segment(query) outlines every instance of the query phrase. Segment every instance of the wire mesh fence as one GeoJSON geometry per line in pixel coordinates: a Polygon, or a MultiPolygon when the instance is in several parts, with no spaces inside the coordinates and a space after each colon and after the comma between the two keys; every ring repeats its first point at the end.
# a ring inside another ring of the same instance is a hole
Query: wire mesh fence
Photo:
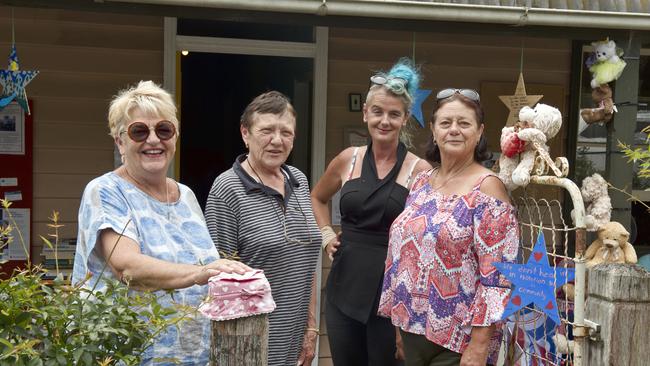
{"type": "MultiPolygon", "coordinates": [[[[563,207],[559,199],[550,199],[532,196],[529,191],[516,199],[521,237],[518,263],[525,263],[532,254],[538,235],[543,232],[548,258],[552,269],[569,268],[576,270],[576,280],[569,278],[567,271],[562,271],[564,278],[554,277],[556,301],[560,319],[559,325],[550,319],[545,312],[532,305],[526,306],[509,317],[505,325],[500,365],[513,366],[543,365],[553,366],[582,365],[582,350],[583,340],[582,333],[584,314],[580,309],[584,309],[584,264],[581,259],[585,244],[584,219],[584,208],[578,188],[569,179],[552,177],[533,177],[535,183],[551,186],[560,192],[564,189],[568,189],[571,200],[564,204],[573,204],[573,222],[568,222],[563,215],[563,207]]],[[[553,196],[562,197],[562,193],[553,196]]]]}

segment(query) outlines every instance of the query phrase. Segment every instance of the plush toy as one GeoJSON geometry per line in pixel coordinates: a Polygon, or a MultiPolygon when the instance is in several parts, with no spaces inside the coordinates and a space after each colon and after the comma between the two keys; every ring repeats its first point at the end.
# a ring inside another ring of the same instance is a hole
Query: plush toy
{"type": "Polygon", "coordinates": [[[530,173],[534,164],[536,153],[535,144],[548,151],[547,141],[556,135],[560,129],[562,121],[562,115],[558,109],[539,102],[534,109],[526,106],[519,111],[519,122],[515,126],[502,128],[500,144],[502,153],[499,159],[499,176],[509,190],[513,190],[520,186],[526,186],[530,180],[530,173]]]}
{"type": "Polygon", "coordinates": [[[637,256],[635,250],[632,245],[628,242],[629,238],[629,233],[619,222],[608,222],[601,227],[597,233],[597,238],[587,249],[585,253],[586,267],[590,268],[598,264],[605,263],[637,263],[637,256]]]}
{"type": "Polygon", "coordinates": [[[589,70],[592,74],[591,87],[595,88],[601,85],[606,84],[619,78],[626,64],[619,56],[619,52],[614,41],[607,39],[603,41],[593,42],[594,51],[592,61],[593,63],[589,66],[589,70]]]}
{"type": "Polygon", "coordinates": [[[586,108],[580,110],[580,117],[585,124],[600,123],[606,123],[611,120],[615,109],[612,97],[612,91],[608,84],[602,84],[592,90],[592,98],[597,107],[595,108],[586,108]]]}
{"type": "Polygon", "coordinates": [[[556,333],[552,338],[554,343],[556,347],[556,354],[563,354],[567,355],[569,354],[573,354],[574,346],[574,340],[568,340],[564,334],[556,333]]]}
{"type": "Polygon", "coordinates": [[[591,176],[585,178],[582,182],[581,193],[583,201],[586,206],[585,219],[585,224],[588,231],[597,231],[610,221],[612,208],[611,200],[608,194],[608,185],[604,178],[596,173],[591,176]]]}

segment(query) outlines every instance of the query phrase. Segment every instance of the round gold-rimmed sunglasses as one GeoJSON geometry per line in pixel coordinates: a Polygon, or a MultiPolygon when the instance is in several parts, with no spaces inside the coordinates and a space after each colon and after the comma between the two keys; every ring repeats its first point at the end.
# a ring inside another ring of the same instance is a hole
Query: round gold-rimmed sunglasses
{"type": "Polygon", "coordinates": [[[121,131],[120,134],[124,133],[126,132],[131,139],[136,142],[143,142],[149,137],[151,129],[161,141],[166,141],[172,138],[176,133],[176,127],[172,122],[164,120],[158,122],[154,127],[150,127],[143,122],[134,122],[129,125],[125,131],[121,131]]]}

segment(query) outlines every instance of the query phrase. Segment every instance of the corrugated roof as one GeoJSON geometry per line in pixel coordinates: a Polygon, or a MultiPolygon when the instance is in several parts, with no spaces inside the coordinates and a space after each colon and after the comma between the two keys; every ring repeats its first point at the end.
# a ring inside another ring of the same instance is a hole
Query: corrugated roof
{"type": "Polygon", "coordinates": [[[599,11],[614,12],[637,13],[643,13],[650,14],[650,0],[410,0],[405,2],[411,2],[415,1],[437,3],[447,3],[481,5],[511,7],[521,7],[547,9],[556,9],[586,11],[599,11]]]}
{"type": "Polygon", "coordinates": [[[171,6],[184,6],[196,8],[230,9],[250,11],[308,14],[322,16],[337,16],[421,20],[499,24],[522,26],[539,26],[610,29],[650,31],[650,0],[100,0],[104,3],[132,3],[171,6]]]}

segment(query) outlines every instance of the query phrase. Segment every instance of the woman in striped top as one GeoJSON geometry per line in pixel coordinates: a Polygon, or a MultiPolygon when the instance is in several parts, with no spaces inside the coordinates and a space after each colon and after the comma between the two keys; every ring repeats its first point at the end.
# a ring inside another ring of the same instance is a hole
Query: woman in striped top
{"type": "Polygon", "coordinates": [[[268,365],[309,365],[314,356],[318,332],[316,316],[315,270],[321,242],[321,236],[315,221],[310,202],[308,181],[303,173],[294,167],[284,164],[292,149],[295,135],[295,110],[285,96],[278,92],[272,91],[256,97],[247,107],[242,115],[240,128],[244,142],[250,152],[236,158],[233,167],[216,178],[209,194],[206,206],[206,219],[210,234],[220,253],[227,255],[237,255],[248,266],[263,269],[271,285],[273,297],[278,306],[270,315],[268,365]]]}

